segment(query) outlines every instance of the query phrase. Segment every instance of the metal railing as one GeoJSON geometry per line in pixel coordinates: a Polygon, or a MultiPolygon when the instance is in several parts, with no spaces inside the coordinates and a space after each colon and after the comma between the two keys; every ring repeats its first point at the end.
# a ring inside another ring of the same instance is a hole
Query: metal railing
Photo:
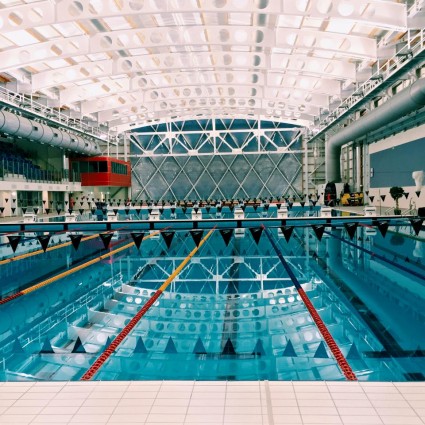
{"type": "Polygon", "coordinates": [[[39,168],[29,161],[5,159],[4,158],[0,160],[0,180],[21,179],[27,182],[67,183],[71,182],[81,182],[80,173],[71,172],[66,169],[60,171],[52,170],[46,170],[39,168]]]}
{"type": "Polygon", "coordinates": [[[35,101],[31,95],[22,94],[11,91],[3,87],[0,87],[0,101],[8,104],[12,106],[32,113],[42,119],[47,119],[57,124],[61,127],[67,127],[72,130],[101,139],[106,142],[110,139],[108,133],[103,130],[99,127],[90,125],[79,119],[72,118],[62,113],[58,110],[52,107],[47,106],[35,101]]]}
{"type": "Polygon", "coordinates": [[[357,104],[361,102],[365,97],[396,73],[400,69],[405,66],[408,60],[413,58],[422,52],[425,47],[425,29],[421,29],[418,33],[413,36],[408,38],[406,45],[397,52],[394,56],[382,63],[370,78],[354,90],[349,97],[345,99],[337,106],[333,109],[329,111],[329,115],[325,118],[321,119],[317,125],[319,129],[310,140],[314,139],[321,133],[337,121],[357,104]]]}

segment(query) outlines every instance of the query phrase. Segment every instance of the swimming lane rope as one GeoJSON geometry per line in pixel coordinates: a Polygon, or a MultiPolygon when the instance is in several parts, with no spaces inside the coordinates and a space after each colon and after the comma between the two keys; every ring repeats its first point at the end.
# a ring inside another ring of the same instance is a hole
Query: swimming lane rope
{"type": "MultiPolygon", "coordinates": [[[[32,292],[48,285],[64,277],[68,276],[89,266],[99,262],[131,247],[135,244],[133,241],[125,245],[93,259],[87,262],[54,276],[43,281],[26,289],[20,291],[5,298],[0,301],[0,305],[5,304],[17,298],[32,292]]],[[[160,231],[158,231],[144,237],[143,240],[146,240],[160,233],[160,231]]]]}
{"type": "Polygon", "coordinates": [[[96,360],[80,379],[80,380],[85,381],[91,380],[94,376],[127,336],[134,328],[144,315],[145,315],[155,302],[163,293],[175,278],[183,269],[191,259],[211,235],[215,231],[215,227],[207,233],[207,234],[171,274],[167,279],[144,305],[121,331],[110,344],[96,360]]]}
{"type": "Polygon", "coordinates": [[[264,226],[262,226],[272,246],[285,269],[303,301],[316,325],[346,378],[350,381],[357,381],[357,377],[348,363],[320,316],[305,292],[283,255],[281,251],[276,244],[269,230],[264,226]]]}

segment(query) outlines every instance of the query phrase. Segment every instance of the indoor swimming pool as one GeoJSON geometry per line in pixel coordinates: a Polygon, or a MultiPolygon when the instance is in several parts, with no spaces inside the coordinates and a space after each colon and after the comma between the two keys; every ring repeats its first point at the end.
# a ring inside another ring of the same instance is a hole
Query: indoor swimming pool
{"type": "Polygon", "coordinates": [[[423,228],[416,234],[408,218],[360,221],[353,216],[320,220],[317,208],[294,207],[285,221],[277,220],[274,207],[246,208],[243,220],[233,221],[234,212],[225,207],[218,219],[216,208],[201,210],[207,220],[192,221],[192,208],[160,211],[164,225],[146,222],[148,210],[122,209],[116,214],[120,221],[111,223],[91,222],[86,229],[81,222],[64,229],[59,221],[19,231],[12,225],[3,225],[0,247],[0,381],[80,380],[104,353],[108,355],[90,379],[109,380],[347,380],[342,365],[346,361],[356,379],[364,381],[424,381],[425,359],[425,241],[423,228]],[[132,320],[163,284],[171,281],[136,324],[132,320]],[[305,296],[332,338],[328,339],[312,315],[305,296]],[[112,351],[111,344],[129,325],[133,327],[112,351]],[[188,264],[170,281],[170,277],[185,259],[188,264]],[[10,236],[20,236],[13,252],[10,236]],[[336,358],[333,343],[343,358],[336,358]],[[135,218],[144,220],[141,227],[135,218]],[[46,252],[41,249],[47,239],[46,252]]]}

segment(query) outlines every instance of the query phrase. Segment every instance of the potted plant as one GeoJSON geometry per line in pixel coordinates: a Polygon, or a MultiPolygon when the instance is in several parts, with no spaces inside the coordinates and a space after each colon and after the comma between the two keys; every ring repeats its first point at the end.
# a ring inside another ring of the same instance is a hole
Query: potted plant
{"type": "Polygon", "coordinates": [[[404,192],[404,188],[395,186],[390,188],[390,193],[391,197],[395,200],[396,206],[394,210],[394,214],[397,215],[401,215],[401,210],[399,207],[399,199],[403,196],[404,192]]]}

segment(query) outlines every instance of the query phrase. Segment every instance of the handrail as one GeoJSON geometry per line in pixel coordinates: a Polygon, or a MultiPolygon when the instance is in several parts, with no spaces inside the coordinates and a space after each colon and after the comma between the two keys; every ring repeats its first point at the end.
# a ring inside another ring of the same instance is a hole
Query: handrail
{"type": "Polygon", "coordinates": [[[406,57],[414,58],[425,50],[425,29],[421,29],[413,38],[394,55],[383,64],[373,73],[371,77],[355,89],[347,98],[342,101],[333,109],[329,111],[329,115],[318,122],[319,130],[310,138],[309,143],[315,139],[328,128],[330,127],[357,104],[361,102],[365,97],[396,73],[404,65],[406,65],[406,57]]]}
{"type": "Polygon", "coordinates": [[[81,120],[77,120],[66,115],[54,108],[42,104],[33,100],[32,96],[11,91],[3,87],[0,87],[0,101],[4,102],[18,108],[29,112],[37,116],[42,119],[46,119],[55,123],[62,127],[67,127],[71,130],[88,135],[92,136],[103,141],[107,142],[109,138],[109,134],[98,127],[89,125],[81,120]]]}

